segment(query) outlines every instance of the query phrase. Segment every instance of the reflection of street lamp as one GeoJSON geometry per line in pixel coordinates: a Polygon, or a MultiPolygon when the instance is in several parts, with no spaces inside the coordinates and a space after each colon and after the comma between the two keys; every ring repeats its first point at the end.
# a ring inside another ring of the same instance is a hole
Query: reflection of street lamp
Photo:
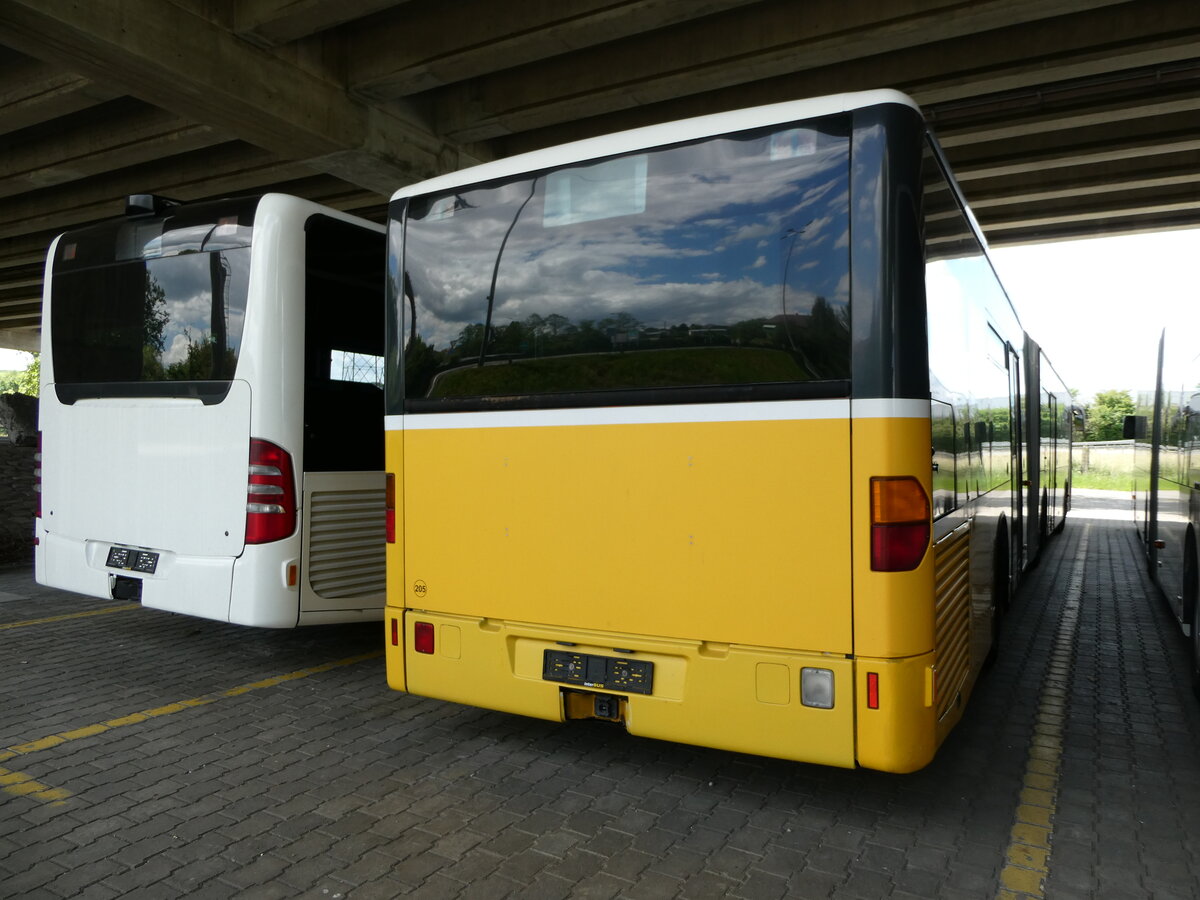
{"type": "Polygon", "coordinates": [[[786,293],[788,268],[796,240],[804,232],[803,228],[798,230],[790,227],[781,235],[781,240],[790,238],[789,244],[783,265],[781,284],[781,307],[783,318],[783,326],[793,352],[797,349],[789,327],[786,306],[786,293]]]}
{"type": "Polygon", "coordinates": [[[491,278],[489,293],[487,299],[487,310],[479,358],[477,365],[482,367],[485,361],[486,351],[491,326],[498,272],[502,256],[507,242],[523,211],[534,195],[538,178],[536,177],[530,182],[530,192],[517,210],[503,238],[497,253],[491,278]]]}

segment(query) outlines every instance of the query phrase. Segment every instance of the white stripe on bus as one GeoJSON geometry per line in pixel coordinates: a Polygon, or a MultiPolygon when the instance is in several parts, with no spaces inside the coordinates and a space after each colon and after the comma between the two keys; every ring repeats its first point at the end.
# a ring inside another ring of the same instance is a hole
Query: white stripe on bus
{"type": "Polygon", "coordinates": [[[542,427],[768,421],[888,418],[928,418],[930,414],[929,400],[881,399],[841,400],[800,400],[744,403],[695,404],[449,413],[434,413],[385,417],[385,426],[388,431],[532,427],[542,427]]]}

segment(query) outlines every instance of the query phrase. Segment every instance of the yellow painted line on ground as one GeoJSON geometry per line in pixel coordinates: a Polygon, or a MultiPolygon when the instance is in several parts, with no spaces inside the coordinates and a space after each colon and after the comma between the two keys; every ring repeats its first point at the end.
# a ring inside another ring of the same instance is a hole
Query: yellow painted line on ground
{"type": "MultiPolygon", "coordinates": [[[[383,651],[379,650],[260,680],[198,697],[137,712],[95,724],[51,735],[0,750],[0,764],[20,756],[53,748],[68,742],[105,733],[113,729],[136,724],[155,718],[191,709],[241,695],[383,656],[383,651]]],[[[16,796],[25,796],[57,805],[71,796],[70,792],[41,784],[24,773],[0,767],[0,793],[16,796]]]]}
{"type": "Polygon", "coordinates": [[[1066,719],[1073,642],[1078,622],[1090,527],[1085,524],[1068,584],[1068,591],[1039,698],[1033,736],[1029,746],[1023,787],[1015,814],[997,896],[998,900],[1041,900],[1044,896],[1044,882],[1048,873],[1063,743],[1063,727],[1066,719]]]}
{"type": "Polygon", "coordinates": [[[82,618],[91,617],[142,608],[140,603],[128,603],[116,606],[93,610],[17,622],[0,624],[0,630],[6,630],[82,618]]]}
{"type": "Polygon", "coordinates": [[[51,787],[35,780],[27,774],[0,767],[0,792],[12,796],[24,796],[54,806],[62,805],[71,795],[69,791],[51,787]]]}

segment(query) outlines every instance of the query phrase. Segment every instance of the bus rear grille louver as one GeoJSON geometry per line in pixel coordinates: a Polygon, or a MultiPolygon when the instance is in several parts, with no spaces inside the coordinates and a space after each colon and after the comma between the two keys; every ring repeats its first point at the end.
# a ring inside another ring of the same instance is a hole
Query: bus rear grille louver
{"type": "Polygon", "coordinates": [[[935,644],[937,671],[937,685],[936,712],[939,719],[950,709],[969,671],[970,649],[969,530],[964,529],[935,546],[935,644]]]}
{"type": "Polygon", "coordinates": [[[332,491],[314,492],[311,496],[308,513],[309,542],[308,583],[315,594],[328,599],[340,599],[382,593],[386,586],[385,557],[385,509],[384,490],[365,491],[332,491]]]}

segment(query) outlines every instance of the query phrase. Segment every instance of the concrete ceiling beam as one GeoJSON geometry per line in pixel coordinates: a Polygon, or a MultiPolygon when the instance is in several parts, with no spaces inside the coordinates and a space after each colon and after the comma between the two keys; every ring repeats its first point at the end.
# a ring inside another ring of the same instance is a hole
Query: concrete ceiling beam
{"type": "Polygon", "coordinates": [[[335,4],[324,0],[238,0],[232,7],[231,25],[234,33],[258,46],[277,47],[386,10],[405,6],[405,0],[339,0],[335,4]]]}
{"type": "Polygon", "coordinates": [[[378,100],[390,100],[645,33],[749,5],[758,0],[532,0],[507,6],[504,17],[495,17],[495,0],[460,0],[452,5],[441,0],[428,0],[408,8],[401,7],[388,17],[358,23],[337,36],[347,42],[347,82],[355,93],[378,100]]]}
{"type": "Polygon", "coordinates": [[[8,134],[30,127],[53,121],[58,118],[108,101],[120,95],[117,91],[97,84],[90,79],[16,53],[6,52],[0,49],[0,134],[8,134]]]}
{"type": "MultiPolygon", "coordinates": [[[[788,72],[748,83],[701,91],[689,91],[655,103],[645,103],[603,114],[573,115],[492,140],[498,155],[504,156],[617,130],[753,105],[778,102],[825,94],[833,90],[865,90],[884,86],[900,88],[912,96],[941,129],[940,115],[951,128],[959,102],[1000,92],[1026,91],[1035,98],[1037,89],[1059,81],[1098,77],[1154,65],[1171,65],[1200,57],[1200,5],[1191,0],[1158,0],[1151,6],[1131,2],[975,33],[967,40],[953,38],[868,56],[854,56],[815,68],[799,55],[788,72]]],[[[586,95],[580,91],[579,106],[586,106],[586,95]]]]}
{"type": "Polygon", "coordinates": [[[386,196],[406,181],[429,176],[458,162],[458,150],[435,137],[410,110],[372,108],[351,97],[341,88],[242,40],[213,23],[171,3],[139,3],[132,0],[113,0],[104,4],[81,4],[63,0],[3,0],[0,4],[0,30],[8,46],[120,88],[127,93],[190,120],[204,122],[286,159],[307,161],[310,166],[386,196]]]}
{"type": "Polygon", "coordinates": [[[38,352],[40,348],[40,316],[37,322],[28,326],[26,330],[0,329],[0,348],[20,350],[28,352],[38,352]]]}
{"type": "Polygon", "coordinates": [[[32,231],[60,232],[69,228],[123,214],[124,198],[131,193],[155,193],[181,200],[201,199],[258,191],[265,184],[286,182],[313,176],[312,170],[300,163],[281,163],[274,155],[260,149],[235,142],[202,151],[96,177],[80,183],[42,190],[0,201],[0,238],[14,237],[32,231]]]}
{"type": "Polygon", "coordinates": [[[65,119],[31,134],[28,130],[0,159],[0,198],[102,175],[109,171],[152,163],[159,159],[213,146],[230,139],[208,126],[186,122],[167,112],[125,98],[65,119]]]}
{"type": "MultiPolygon", "coordinates": [[[[1013,23],[1035,21],[1107,5],[1115,0],[1051,0],[981,0],[968,4],[940,0],[920,4],[920,10],[868,0],[813,0],[805,4],[776,0],[739,11],[688,22],[675,28],[668,53],[653,33],[506,70],[435,92],[438,131],[458,141],[477,141],[579,118],[581,108],[595,115],[717,89],[949,39],[958,39],[1013,23]]],[[[841,82],[830,82],[820,94],[843,89],[841,82]]]]}

